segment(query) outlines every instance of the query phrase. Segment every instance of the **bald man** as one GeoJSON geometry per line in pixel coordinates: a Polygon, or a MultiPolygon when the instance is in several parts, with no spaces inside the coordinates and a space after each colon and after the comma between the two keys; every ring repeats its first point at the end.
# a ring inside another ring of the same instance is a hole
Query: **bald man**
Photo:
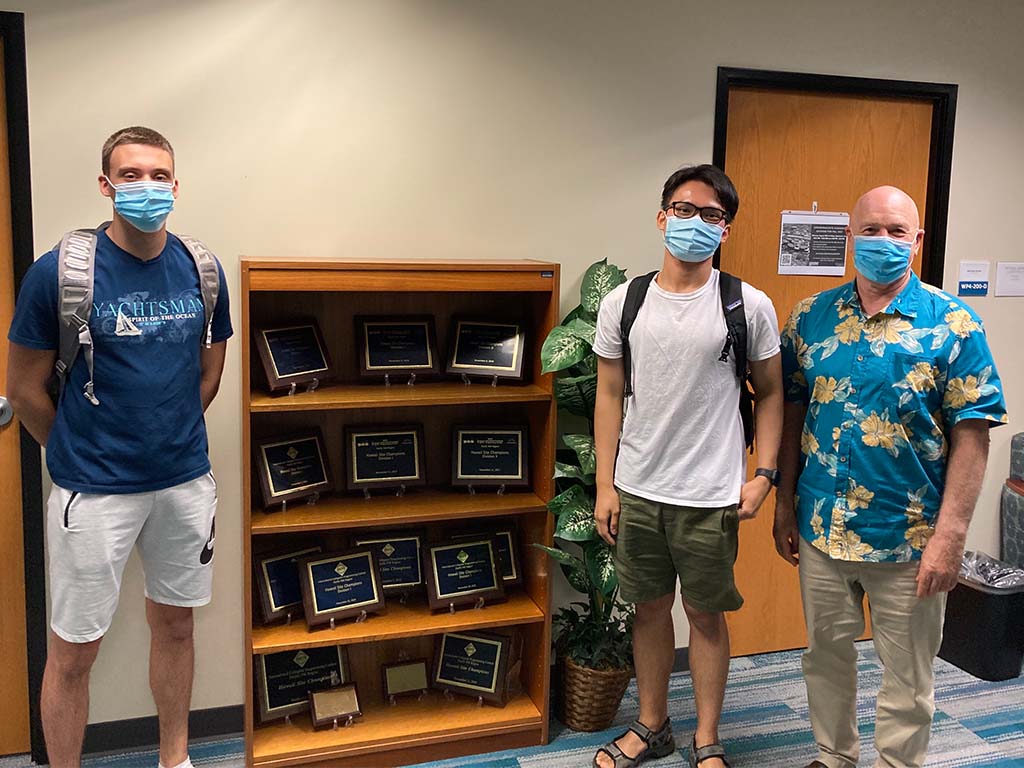
{"type": "Polygon", "coordinates": [[[917,205],[904,191],[888,186],[870,190],[856,202],[846,236],[852,237],[856,280],[800,301],[783,329],[782,344],[786,404],[774,533],[778,554],[798,568],[809,644],[803,662],[812,726],[820,755],[806,768],[853,768],[859,759],[855,639],[864,631],[863,599],[868,595],[875,646],[884,671],[878,696],[875,729],[876,767],[911,768],[924,765],[934,708],[933,665],[940,643],[946,593],[955,586],[967,534],[986,465],[990,427],[1007,422],[999,378],[978,316],[963,302],[921,282],[910,268],[923,240],[917,205]]]}

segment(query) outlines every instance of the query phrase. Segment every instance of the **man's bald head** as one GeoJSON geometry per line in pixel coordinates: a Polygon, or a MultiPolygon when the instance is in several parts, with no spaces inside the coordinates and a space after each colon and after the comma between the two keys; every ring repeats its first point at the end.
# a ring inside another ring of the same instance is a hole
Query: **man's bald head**
{"type": "Polygon", "coordinates": [[[879,186],[867,192],[859,198],[851,214],[850,227],[852,235],[865,235],[872,236],[885,235],[896,239],[910,241],[916,239],[920,228],[920,218],[917,205],[909,195],[899,188],[892,186],[879,186]]]}

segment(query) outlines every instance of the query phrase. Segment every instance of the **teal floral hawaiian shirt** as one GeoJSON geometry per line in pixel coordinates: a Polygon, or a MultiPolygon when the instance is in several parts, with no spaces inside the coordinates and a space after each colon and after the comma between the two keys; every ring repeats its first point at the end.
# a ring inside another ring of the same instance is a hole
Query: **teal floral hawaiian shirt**
{"type": "Polygon", "coordinates": [[[905,562],[918,559],[932,533],[944,489],[948,441],[953,425],[965,419],[983,419],[999,424],[1008,421],[1000,382],[979,317],[966,305],[914,276],[885,310],[869,318],[862,311],[854,281],[815,295],[797,304],[782,333],[782,356],[787,400],[808,406],[801,441],[803,465],[797,488],[796,509],[801,537],[837,560],[905,562]]]}

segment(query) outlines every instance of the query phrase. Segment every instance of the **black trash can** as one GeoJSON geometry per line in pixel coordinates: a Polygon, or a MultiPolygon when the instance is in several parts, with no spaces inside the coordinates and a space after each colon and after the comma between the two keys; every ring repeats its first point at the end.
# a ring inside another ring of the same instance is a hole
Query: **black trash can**
{"type": "Polygon", "coordinates": [[[938,656],[974,676],[987,681],[1000,681],[1020,677],[1024,661],[1024,585],[1003,588],[987,586],[961,578],[958,584],[948,595],[942,644],[938,656]]]}

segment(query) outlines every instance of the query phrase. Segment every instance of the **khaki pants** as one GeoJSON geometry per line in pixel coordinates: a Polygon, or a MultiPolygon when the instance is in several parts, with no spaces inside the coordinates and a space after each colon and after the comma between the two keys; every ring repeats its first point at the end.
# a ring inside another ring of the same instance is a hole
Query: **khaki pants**
{"type": "Polygon", "coordinates": [[[802,661],[808,695],[811,723],[820,754],[818,759],[830,768],[856,767],[860,752],[856,716],[857,674],[855,640],[864,630],[863,597],[868,596],[875,647],[884,670],[877,702],[875,741],[879,757],[875,768],[921,768],[926,756],[934,707],[934,660],[940,646],[946,597],[944,593],[920,601],[916,596],[917,563],[868,563],[833,560],[802,539],[800,543],[800,581],[809,645],[802,661]]]}

